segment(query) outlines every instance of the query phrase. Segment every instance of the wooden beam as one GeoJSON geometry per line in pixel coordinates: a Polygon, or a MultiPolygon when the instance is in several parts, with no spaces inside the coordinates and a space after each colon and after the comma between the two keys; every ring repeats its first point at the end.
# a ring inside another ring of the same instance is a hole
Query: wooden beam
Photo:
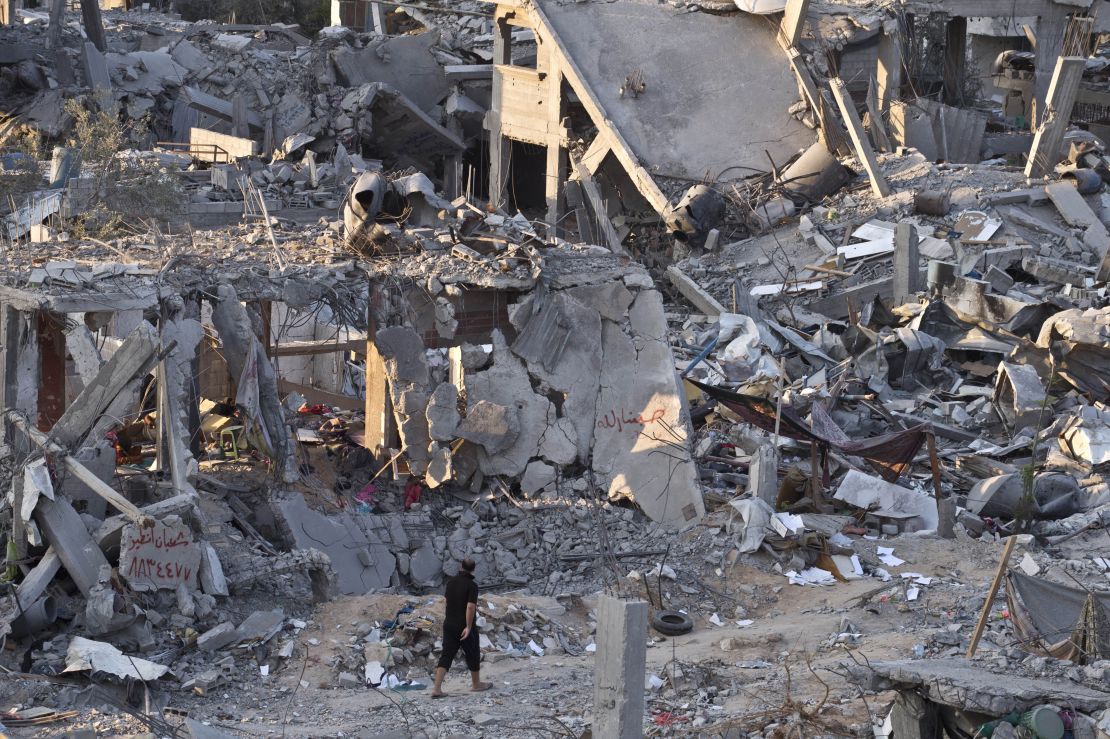
{"type": "MultiPolygon", "coordinates": [[[[338,407],[343,410],[360,412],[364,410],[364,403],[362,399],[335,393],[288,381],[280,378],[278,384],[279,390],[284,394],[296,392],[303,396],[308,403],[315,405],[326,405],[332,407],[338,407]]],[[[365,342],[362,342],[362,351],[365,351],[365,342]]]]}
{"type": "Polygon", "coordinates": [[[837,102],[851,138],[857,155],[869,177],[873,193],[878,197],[884,198],[890,195],[891,191],[889,186],[879,169],[874,153],[867,139],[853,101],[843,81],[839,78],[831,78],[828,83],[837,102]]]}
{"type": "Polygon", "coordinates": [[[1009,560],[1017,540],[1017,536],[1010,536],[1007,540],[1001,558],[990,587],[972,637],[966,657],[969,659],[974,656],[988,619],[993,602],[999,589],[1007,568],[1009,560]]]}
{"type": "Polygon", "coordinates": [[[291,341],[280,343],[272,346],[269,353],[270,357],[301,356],[327,354],[339,352],[354,352],[360,355],[364,355],[366,350],[366,344],[365,340],[336,341],[334,338],[325,340],[291,341]]]}
{"type": "Polygon", "coordinates": [[[666,269],[666,275],[669,280],[682,295],[701,312],[711,318],[716,318],[727,311],[723,305],[675,266],[671,265],[666,269]]]}
{"type": "Polygon", "coordinates": [[[1052,172],[1061,157],[1060,150],[1075,101],[1079,85],[1087,60],[1081,57],[1058,57],[1046,99],[1047,114],[1038,125],[1024,173],[1027,178],[1038,179],[1052,172]]]}

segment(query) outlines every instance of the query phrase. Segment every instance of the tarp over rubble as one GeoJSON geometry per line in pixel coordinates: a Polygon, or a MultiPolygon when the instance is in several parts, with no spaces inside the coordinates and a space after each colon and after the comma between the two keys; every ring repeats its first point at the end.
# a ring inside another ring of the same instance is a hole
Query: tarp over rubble
{"type": "Polygon", "coordinates": [[[763,398],[736,393],[688,379],[686,380],[723,404],[743,420],[766,431],[779,434],[796,440],[809,442],[836,449],[847,454],[861,457],[868,461],[885,481],[894,482],[907,471],[915,455],[925,441],[930,425],[923,423],[903,431],[890,433],[858,441],[850,439],[820,404],[814,404],[811,413],[813,424],[811,428],[792,408],[783,407],[778,424],[775,403],[763,398]]]}
{"type": "Polygon", "coordinates": [[[1007,578],[1007,600],[1015,631],[1027,649],[1035,647],[1055,658],[1084,663],[1110,657],[1110,592],[1092,593],[1041,578],[1033,577],[1011,570],[1007,578]]]}

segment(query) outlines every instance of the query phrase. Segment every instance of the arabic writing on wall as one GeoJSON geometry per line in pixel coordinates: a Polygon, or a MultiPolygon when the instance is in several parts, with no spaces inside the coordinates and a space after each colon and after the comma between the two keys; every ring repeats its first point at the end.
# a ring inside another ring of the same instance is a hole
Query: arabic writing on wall
{"type": "Polygon", "coordinates": [[[596,424],[598,429],[615,429],[621,434],[627,427],[632,429],[641,434],[646,426],[661,421],[665,415],[665,409],[659,408],[652,411],[633,416],[627,413],[624,408],[618,409],[612,409],[600,417],[596,424]]]}
{"type": "Polygon", "coordinates": [[[187,525],[175,520],[169,523],[159,522],[152,527],[142,527],[131,525],[125,527],[121,545],[120,571],[130,584],[137,589],[174,589],[181,584],[194,588],[198,576],[200,561],[200,552],[187,525]]]}

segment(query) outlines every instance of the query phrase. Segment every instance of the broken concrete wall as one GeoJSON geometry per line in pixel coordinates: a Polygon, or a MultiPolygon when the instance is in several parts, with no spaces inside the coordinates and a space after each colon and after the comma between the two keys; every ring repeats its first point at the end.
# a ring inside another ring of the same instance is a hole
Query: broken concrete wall
{"type": "MultiPolygon", "coordinates": [[[[415,328],[397,326],[378,331],[376,344],[384,359],[401,435],[412,469],[434,487],[450,480],[479,492],[485,476],[513,477],[525,495],[560,492],[562,480],[577,479],[592,471],[594,484],[612,496],[633,498],[652,519],[680,526],[704,514],[695,468],[687,448],[688,423],[676,379],[661,297],[642,269],[621,267],[608,253],[591,269],[551,255],[548,266],[554,276],[532,290],[520,294],[508,308],[513,339],[496,327],[488,333],[492,352],[466,342],[451,351],[451,373],[438,387],[428,367],[426,348],[415,328]]],[[[421,314],[414,306],[394,305],[390,314],[409,320],[421,314]]]]}

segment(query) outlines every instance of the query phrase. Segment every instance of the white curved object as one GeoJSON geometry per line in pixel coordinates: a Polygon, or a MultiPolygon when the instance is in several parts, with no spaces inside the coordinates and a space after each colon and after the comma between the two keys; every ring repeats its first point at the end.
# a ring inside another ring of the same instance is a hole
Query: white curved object
{"type": "Polygon", "coordinates": [[[741,10],[749,13],[763,15],[780,12],[784,11],[787,4],[785,0],[734,0],[737,7],[741,10]]]}

